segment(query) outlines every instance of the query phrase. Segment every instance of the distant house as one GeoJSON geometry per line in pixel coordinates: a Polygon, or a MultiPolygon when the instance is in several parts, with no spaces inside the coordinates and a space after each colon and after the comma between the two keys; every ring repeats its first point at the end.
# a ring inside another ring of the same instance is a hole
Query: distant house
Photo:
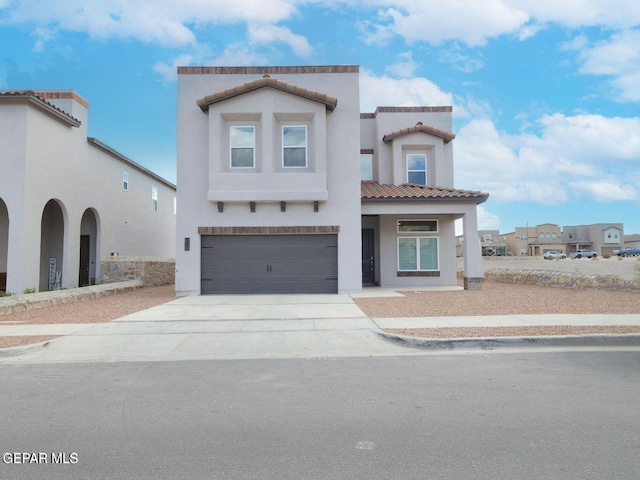
{"type": "Polygon", "coordinates": [[[623,224],[617,223],[613,224],[597,224],[561,227],[554,224],[544,224],[528,227],[517,227],[515,231],[504,235],[509,251],[514,255],[527,256],[540,256],[551,250],[558,251],[569,255],[580,249],[588,249],[596,251],[600,255],[607,253],[612,253],[623,246],[623,224]]]}
{"type": "MultiPolygon", "coordinates": [[[[486,193],[454,189],[451,107],[380,107],[373,113],[360,113],[358,66],[325,66],[317,67],[178,67],[178,201],[176,271],[177,294],[355,292],[364,285],[399,286],[456,285],[455,219],[462,219],[466,233],[477,238],[477,205],[487,200],[486,193]]],[[[479,242],[468,242],[465,253],[465,288],[480,288],[482,275],[479,242]]]]}
{"type": "Polygon", "coordinates": [[[0,91],[0,264],[0,288],[20,294],[26,288],[35,288],[41,291],[56,287],[68,288],[100,282],[100,258],[115,254],[173,258],[175,253],[175,186],[96,139],[87,137],[88,102],[74,92],[0,91]]]}

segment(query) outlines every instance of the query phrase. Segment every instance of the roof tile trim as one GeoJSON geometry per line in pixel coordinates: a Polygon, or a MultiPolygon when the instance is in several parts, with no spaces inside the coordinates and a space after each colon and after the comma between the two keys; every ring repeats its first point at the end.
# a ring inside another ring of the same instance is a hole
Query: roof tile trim
{"type": "Polygon", "coordinates": [[[203,112],[207,112],[210,105],[262,88],[268,87],[324,104],[329,111],[333,111],[337,105],[337,98],[322,93],[316,92],[275,79],[266,75],[262,78],[207,96],[196,101],[197,105],[201,108],[203,112]]]}
{"type": "Polygon", "coordinates": [[[447,143],[456,138],[455,134],[448,132],[429,126],[419,123],[417,125],[403,129],[395,131],[389,134],[384,135],[383,139],[384,143],[388,143],[398,137],[409,134],[419,132],[427,133],[436,136],[443,138],[446,144],[447,143]]]}
{"type": "Polygon", "coordinates": [[[72,99],[77,102],[81,105],[88,109],[89,105],[88,101],[75,92],[73,91],[36,91],[35,95],[43,99],[72,99]]]}
{"type": "Polygon", "coordinates": [[[384,200],[417,199],[442,199],[471,200],[481,203],[488,199],[489,194],[484,192],[423,185],[409,184],[396,185],[382,184],[375,181],[361,181],[361,199],[366,200],[384,200]]]}
{"type": "Polygon", "coordinates": [[[359,73],[359,65],[327,65],[325,66],[265,66],[243,67],[226,67],[222,66],[218,67],[212,66],[208,67],[202,66],[184,66],[177,69],[178,74],[296,74],[319,73],[359,73]]]}
{"type": "Polygon", "coordinates": [[[78,127],[81,125],[81,121],[41,97],[35,92],[31,90],[23,90],[19,91],[0,91],[0,100],[7,100],[11,101],[20,100],[28,102],[50,114],[54,117],[74,127],[78,127]]]}

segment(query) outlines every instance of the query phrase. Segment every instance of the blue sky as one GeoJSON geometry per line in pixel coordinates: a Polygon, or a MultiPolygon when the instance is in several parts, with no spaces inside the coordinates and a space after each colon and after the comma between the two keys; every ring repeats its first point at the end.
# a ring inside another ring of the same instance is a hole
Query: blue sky
{"type": "Polygon", "coordinates": [[[0,0],[0,89],[73,89],[90,102],[89,133],[169,180],[175,182],[176,142],[176,67],[190,65],[297,65],[360,64],[362,112],[372,112],[377,105],[454,105],[454,131],[455,187],[489,192],[492,196],[480,209],[479,228],[510,232],[517,226],[551,223],[562,225],[623,222],[627,233],[640,233],[640,4],[637,0],[363,0],[224,0],[0,0]]]}

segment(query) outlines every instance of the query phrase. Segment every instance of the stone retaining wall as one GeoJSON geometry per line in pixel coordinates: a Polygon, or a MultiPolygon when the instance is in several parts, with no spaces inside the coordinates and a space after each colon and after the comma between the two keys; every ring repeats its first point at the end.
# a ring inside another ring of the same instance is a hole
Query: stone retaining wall
{"type": "Polygon", "coordinates": [[[125,257],[118,256],[114,257],[106,257],[101,260],[101,265],[100,270],[101,274],[100,283],[103,284],[120,282],[132,280],[141,280],[145,286],[153,286],[166,285],[175,283],[175,263],[174,259],[163,259],[144,257],[125,257]]]}
{"type": "Polygon", "coordinates": [[[15,295],[0,298],[0,316],[36,309],[68,303],[72,302],[83,301],[126,292],[140,288],[144,285],[141,280],[134,280],[115,284],[97,285],[63,290],[42,292],[30,294],[15,295]]]}
{"type": "Polygon", "coordinates": [[[504,283],[538,285],[571,289],[598,289],[607,290],[640,291],[640,277],[632,280],[626,280],[620,277],[605,275],[592,275],[550,271],[542,270],[519,270],[491,269],[484,272],[485,279],[504,283]]]}

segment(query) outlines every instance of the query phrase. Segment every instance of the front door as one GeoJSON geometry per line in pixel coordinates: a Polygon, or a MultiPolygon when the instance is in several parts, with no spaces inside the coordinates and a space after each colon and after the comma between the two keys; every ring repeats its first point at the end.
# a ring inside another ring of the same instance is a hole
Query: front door
{"type": "Polygon", "coordinates": [[[375,283],[374,247],[374,229],[362,229],[362,281],[363,285],[371,285],[375,283]]]}
{"type": "Polygon", "coordinates": [[[79,286],[89,285],[90,254],[90,235],[81,235],[80,242],[80,255],[79,278],[79,286]]]}

